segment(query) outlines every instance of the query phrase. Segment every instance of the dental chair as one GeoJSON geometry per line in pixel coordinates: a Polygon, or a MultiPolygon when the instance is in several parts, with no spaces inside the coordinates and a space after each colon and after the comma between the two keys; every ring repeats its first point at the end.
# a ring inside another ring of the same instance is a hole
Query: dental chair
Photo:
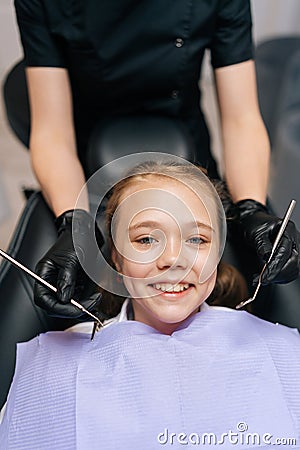
{"type": "MultiPolygon", "coordinates": [[[[86,172],[87,178],[98,169],[109,162],[126,154],[144,151],[155,151],[169,153],[172,148],[172,153],[193,162],[195,158],[195,151],[188,134],[180,121],[163,117],[138,117],[116,118],[112,121],[98,126],[91,137],[86,164],[86,172]]],[[[33,299],[33,281],[6,261],[2,261],[0,268],[0,305],[1,309],[0,320],[0,407],[5,401],[14,369],[16,343],[30,339],[40,333],[52,330],[62,330],[75,323],[74,321],[50,317],[41,309],[35,306],[33,299]]],[[[56,231],[53,215],[40,192],[32,192],[28,199],[7,252],[33,271],[36,264],[56,239],[56,231]]],[[[272,302],[263,289],[254,304],[253,313],[266,319],[300,328],[300,303],[299,298],[300,286],[293,283],[289,286],[277,286],[272,289],[272,302]]],[[[23,63],[19,62],[10,72],[4,84],[4,95],[8,122],[23,144],[28,147],[29,111],[25,77],[23,63]],[[16,82],[18,91],[15,91],[16,82]],[[20,105],[23,100],[26,104],[20,105]]],[[[228,243],[225,252],[224,259],[246,273],[253,274],[253,267],[246,262],[253,259],[253,255],[237,254],[236,250],[228,243]]],[[[101,229],[101,216],[99,222],[101,229]]]]}

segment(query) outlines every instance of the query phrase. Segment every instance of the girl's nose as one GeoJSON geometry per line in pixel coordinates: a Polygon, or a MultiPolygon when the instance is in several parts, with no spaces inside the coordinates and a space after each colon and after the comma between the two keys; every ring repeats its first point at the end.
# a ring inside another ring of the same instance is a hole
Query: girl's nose
{"type": "Polygon", "coordinates": [[[184,254],[183,248],[181,240],[176,239],[172,238],[168,238],[166,242],[163,250],[157,260],[157,265],[159,269],[172,268],[178,268],[187,269],[187,260],[184,254]]]}

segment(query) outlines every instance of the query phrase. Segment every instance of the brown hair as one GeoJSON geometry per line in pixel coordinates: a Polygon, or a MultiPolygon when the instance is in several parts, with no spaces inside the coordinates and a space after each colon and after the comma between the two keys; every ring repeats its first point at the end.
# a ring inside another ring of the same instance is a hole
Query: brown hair
{"type": "MultiPolygon", "coordinates": [[[[246,299],[248,296],[248,290],[246,281],[242,274],[233,266],[225,262],[221,261],[218,266],[217,273],[217,277],[215,286],[212,292],[206,301],[209,305],[218,306],[225,306],[229,308],[235,309],[236,305],[240,303],[240,301],[246,299]]],[[[250,306],[247,310],[250,312],[250,306]]]]}
{"type": "MultiPolygon", "coordinates": [[[[176,179],[185,183],[188,178],[190,187],[197,186],[199,189],[199,171],[206,174],[205,170],[194,165],[188,165],[176,163],[168,164],[150,161],[136,166],[120,181],[114,186],[108,194],[108,201],[106,207],[106,229],[108,233],[109,247],[109,251],[111,254],[112,247],[111,224],[114,214],[121,201],[125,191],[138,182],[144,182],[151,177],[166,177],[176,179]]],[[[218,306],[225,306],[230,308],[234,308],[243,299],[247,297],[247,287],[245,279],[239,271],[234,267],[221,261],[218,266],[216,283],[214,288],[208,299],[206,300],[208,304],[218,306]]],[[[111,318],[119,313],[125,298],[113,294],[102,289],[101,290],[103,296],[100,305],[100,312],[102,317],[111,318]]],[[[211,180],[216,192],[220,198],[227,218],[231,219],[230,214],[232,210],[232,202],[225,183],[218,180],[211,180]]],[[[203,183],[203,189],[207,189],[207,184],[203,183]]],[[[113,266],[110,256],[109,263],[113,266]]]]}

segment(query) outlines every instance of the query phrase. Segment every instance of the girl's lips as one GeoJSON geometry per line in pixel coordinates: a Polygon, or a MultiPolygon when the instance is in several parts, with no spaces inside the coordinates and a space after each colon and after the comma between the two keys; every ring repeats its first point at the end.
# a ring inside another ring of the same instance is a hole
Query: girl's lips
{"type": "MultiPolygon", "coordinates": [[[[186,287],[180,289],[179,291],[170,289],[164,290],[157,288],[157,285],[164,285],[167,283],[158,283],[154,284],[150,284],[149,286],[155,293],[155,295],[159,295],[168,298],[179,298],[184,296],[185,295],[190,292],[194,285],[189,283],[181,283],[181,285],[186,287]]],[[[163,289],[165,289],[165,286],[163,286],[163,289]]],[[[177,285],[173,285],[171,286],[175,286],[177,285]]]]}

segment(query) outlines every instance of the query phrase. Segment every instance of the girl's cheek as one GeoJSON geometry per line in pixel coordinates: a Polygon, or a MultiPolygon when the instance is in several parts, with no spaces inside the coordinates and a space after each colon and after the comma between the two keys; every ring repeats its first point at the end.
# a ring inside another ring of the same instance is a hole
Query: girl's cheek
{"type": "Polygon", "coordinates": [[[145,264],[141,264],[127,261],[123,261],[122,268],[122,272],[123,274],[129,276],[127,277],[140,278],[144,278],[148,272],[148,266],[145,264]]]}

